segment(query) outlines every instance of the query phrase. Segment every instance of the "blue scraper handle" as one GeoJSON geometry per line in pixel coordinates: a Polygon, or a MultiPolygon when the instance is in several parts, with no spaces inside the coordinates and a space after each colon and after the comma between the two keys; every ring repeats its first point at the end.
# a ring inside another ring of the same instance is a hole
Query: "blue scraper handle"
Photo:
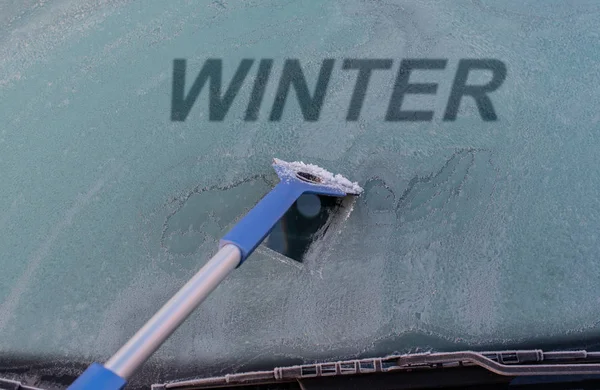
{"type": "Polygon", "coordinates": [[[220,240],[220,247],[228,244],[232,244],[238,247],[242,254],[240,265],[246,260],[271,231],[276,224],[293,204],[302,193],[302,188],[285,182],[280,182],[252,209],[220,240]]]}
{"type": "Polygon", "coordinates": [[[73,382],[69,388],[71,390],[120,390],[125,386],[126,380],[98,363],[93,363],[73,382]]]}
{"type": "Polygon", "coordinates": [[[276,160],[274,167],[281,181],[221,239],[218,252],[114,355],[103,365],[94,363],[70,386],[68,390],[120,390],[125,386],[126,382],[134,373],[160,346],[229,273],[243,263],[266,237],[277,223],[303,193],[341,197],[351,193],[343,188],[337,183],[329,183],[326,177],[318,177],[312,174],[295,170],[280,160],[276,160]]]}

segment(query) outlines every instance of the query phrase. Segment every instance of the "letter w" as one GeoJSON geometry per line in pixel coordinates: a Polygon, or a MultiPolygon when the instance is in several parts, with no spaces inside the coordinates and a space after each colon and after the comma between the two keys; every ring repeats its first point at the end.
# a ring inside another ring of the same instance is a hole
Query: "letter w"
{"type": "Polygon", "coordinates": [[[222,70],[222,59],[207,59],[190,90],[187,96],[185,96],[186,59],[175,59],[173,67],[172,101],[171,110],[171,121],[185,121],[190,111],[206,82],[210,79],[209,96],[209,121],[222,121],[227,113],[242,85],[253,63],[253,59],[243,59],[238,67],[236,72],[231,81],[227,90],[222,97],[221,92],[222,70]]]}

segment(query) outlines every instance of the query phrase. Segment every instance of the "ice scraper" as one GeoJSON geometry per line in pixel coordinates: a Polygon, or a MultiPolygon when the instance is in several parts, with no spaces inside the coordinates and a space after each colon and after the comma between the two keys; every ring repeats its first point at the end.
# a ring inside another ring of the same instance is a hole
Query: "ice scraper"
{"type": "Polygon", "coordinates": [[[318,166],[299,162],[286,162],[275,158],[273,166],[281,181],[220,240],[218,252],[114,355],[104,364],[94,363],[68,388],[72,390],[81,389],[102,389],[111,390],[123,388],[128,380],[134,373],[160,346],[231,271],[243,263],[269,234],[278,222],[302,195],[309,194],[331,197],[344,197],[348,195],[358,195],[363,191],[359,186],[340,175],[334,175],[318,166]]]}

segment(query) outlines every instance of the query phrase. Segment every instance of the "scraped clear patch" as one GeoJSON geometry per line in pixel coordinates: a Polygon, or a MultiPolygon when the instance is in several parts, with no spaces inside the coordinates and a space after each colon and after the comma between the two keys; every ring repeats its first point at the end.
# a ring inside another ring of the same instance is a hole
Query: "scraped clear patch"
{"type": "Polygon", "coordinates": [[[303,194],[292,206],[278,222],[270,234],[264,242],[267,247],[283,255],[297,261],[302,262],[306,253],[314,242],[324,238],[331,225],[333,218],[338,212],[343,202],[342,198],[322,196],[311,194],[303,194]]]}

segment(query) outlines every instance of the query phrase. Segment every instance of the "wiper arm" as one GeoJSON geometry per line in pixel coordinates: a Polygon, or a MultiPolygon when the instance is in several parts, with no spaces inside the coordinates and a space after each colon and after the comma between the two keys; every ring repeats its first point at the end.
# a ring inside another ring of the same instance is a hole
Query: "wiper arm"
{"type": "Polygon", "coordinates": [[[600,352],[572,351],[544,352],[540,350],[525,350],[521,351],[481,352],[466,351],[458,352],[420,354],[406,355],[397,357],[399,369],[418,366],[443,366],[473,364],[484,368],[499,375],[508,376],[562,375],[579,375],[600,374],[600,363],[589,363],[591,361],[600,359],[600,352]],[[564,363],[575,360],[583,362],[579,363],[564,363]]]}
{"type": "Polygon", "coordinates": [[[267,384],[272,383],[294,382],[306,379],[342,375],[357,375],[371,373],[383,373],[457,367],[479,366],[498,375],[514,377],[523,376],[554,375],[600,375],[600,352],[570,351],[545,352],[541,350],[516,350],[508,351],[475,352],[471,351],[409,354],[403,355],[394,355],[382,358],[374,358],[274,368],[274,370],[231,374],[225,376],[195,379],[152,385],[153,390],[182,388],[192,386],[199,389],[222,386],[267,384]]]}
{"type": "Polygon", "coordinates": [[[0,378],[0,389],[5,390],[43,390],[41,389],[24,385],[21,382],[7,379],[0,378]]]}

